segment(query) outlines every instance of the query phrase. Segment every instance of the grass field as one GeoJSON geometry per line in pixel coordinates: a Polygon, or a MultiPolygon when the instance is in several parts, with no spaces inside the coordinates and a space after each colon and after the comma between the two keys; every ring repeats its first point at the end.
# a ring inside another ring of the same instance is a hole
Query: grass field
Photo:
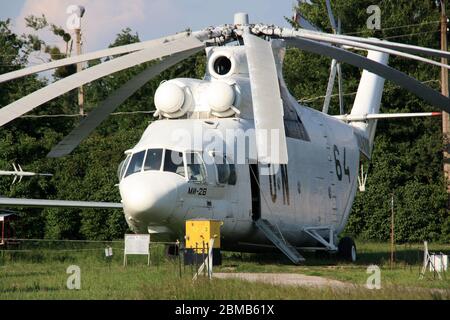
{"type": "MultiPolygon", "coordinates": [[[[215,269],[216,272],[298,273],[324,277],[354,284],[351,288],[326,288],[320,289],[246,282],[242,280],[207,280],[202,276],[194,283],[192,279],[194,268],[181,266],[179,260],[166,258],[163,246],[155,246],[152,250],[152,263],[150,267],[146,265],[146,257],[130,257],[128,267],[123,267],[122,243],[110,244],[114,249],[114,257],[109,261],[104,258],[104,244],[57,244],[53,243],[41,244],[29,243],[18,248],[20,252],[0,252],[0,299],[195,299],[222,299],[226,300],[243,299],[450,299],[450,279],[439,280],[428,272],[424,280],[418,280],[422,261],[422,245],[405,245],[397,246],[396,265],[389,266],[389,244],[358,243],[359,261],[355,264],[342,263],[331,257],[317,257],[313,254],[306,255],[307,261],[303,266],[293,266],[281,256],[254,254],[224,253],[223,265],[215,269]],[[368,276],[367,267],[373,263],[381,268],[381,290],[369,290],[364,286],[368,276]],[[81,290],[67,290],[66,283],[69,276],[66,271],[70,265],[78,265],[81,270],[81,290]]],[[[440,245],[430,245],[430,251],[450,253],[450,246],[440,245]]]]}

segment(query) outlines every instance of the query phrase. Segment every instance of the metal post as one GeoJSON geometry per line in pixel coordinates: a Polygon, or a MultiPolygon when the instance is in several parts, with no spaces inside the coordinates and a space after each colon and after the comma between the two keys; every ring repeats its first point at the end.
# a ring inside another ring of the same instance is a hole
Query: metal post
{"type": "Polygon", "coordinates": [[[178,239],[177,241],[176,246],[178,254],[179,266],[179,273],[181,279],[182,277],[182,271],[181,260],[181,256],[180,243],[178,239]]]}
{"type": "Polygon", "coordinates": [[[208,278],[210,275],[210,260],[209,249],[209,245],[207,242],[206,247],[206,254],[207,252],[206,262],[205,260],[207,270],[208,278]]]}
{"type": "MultiPolygon", "coordinates": [[[[202,263],[205,263],[205,243],[206,242],[202,241],[202,263]]],[[[206,275],[206,269],[205,267],[203,271],[204,275],[205,277],[206,275]]]]}
{"type": "MultiPolygon", "coordinates": [[[[444,168],[444,174],[446,183],[447,195],[450,196],[450,149],[449,114],[443,111],[442,116],[442,124],[444,148],[443,156],[444,168]]],[[[447,18],[446,11],[445,0],[440,0],[441,8],[441,51],[448,51],[447,34],[447,18]]],[[[443,96],[449,97],[449,90],[448,69],[441,67],[441,91],[443,96]]],[[[448,61],[446,58],[442,58],[440,63],[447,65],[448,61]]],[[[447,208],[450,208],[450,202],[447,196],[447,208]]]]}
{"type": "Polygon", "coordinates": [[[195,250],[194,253],[193,258],[195,262],[196,271],[196,275],[198,278],[198,272],[199,268],[198,263],[198,255],[197,257],[198,251],[198,243],[196,242],[195,250]]]}
{"type": "Polygon", "coordinates": [[[391,255],[390,260],[391,268],[392,268],[395,261],[395,236],[394,231],[395,233],[394,222],[394,194],[392,194],[391,201],[391,255]]]}
{"type": "Polygon", "coordinates": [[[3,245],[5,242],[5,221],[2,221],[2,231],[1,244],[3,245]]]}

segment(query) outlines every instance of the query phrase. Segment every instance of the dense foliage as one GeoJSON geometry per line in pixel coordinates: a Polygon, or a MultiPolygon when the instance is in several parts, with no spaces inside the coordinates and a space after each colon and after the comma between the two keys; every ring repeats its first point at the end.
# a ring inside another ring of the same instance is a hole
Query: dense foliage
{"type": "MultiPolygon", "coordinates": [[[[399,241],[450,240],[450,218],[445,208],[447,199],[442,172],[441,120],[428,118],[379,122],[375,149],[365,193],[358,193],[346,232],[365,239],[384,240],[389,239],[391,195],[395,198],[396,236],[399,241]]],[[[124,151],[135,144],[153,116],[135,114],[134,115],[112,116],[70,156],[63,159],[47,159],[46,155],[54,145],[74,127],[80,119],[72,118],[21,118],[0,129],[0,169],[6,169],[14,162],[31,171],[56,173],[52,179],[28,179],[12,186],[9,178],[0,178],[0,194],[11,197],[21,197],[101,201],[119,201],[116,172],[124,151]]],[[[379,2],[382,12],[382,31],[373,31],[366,29],[366,8],[374,2],[366,0],[342,0],[333,2],[336,15],[341,17],[343,33],[355,33],[362,36],[372,36],[439,49],[439,12],[433,1],[416,1],[400,0],[379,2]]],[[[19,237],[110,239],[121,237],[127,228],[121,211],[65,210],[49,209],[45,210],[25,209],[17,227],[19,237]]],[[[285,78],[294,96],[314,108],[321,109],[329,73],[330,59],[288,49],[285,65],[285,78]]],[[[26,67],[31,52],[38,48],[39,40],[36,35],[19,36],[12,32],[9,21],[0,21],[0,74],[26,67]]],[[[205,66],[205,54],[198,54],[165,72],[140,90],[117,111],[148,111],[153,109],[153,95],[161,80],[177,77],[201,77],[205,66]]],[[[387,81],[381,112],[420,112],[434,109],[415,96],[387,81]]],[[[144,68],[145,64],[86,85],[87,111],[91,110],[111,92],[144,68]]],[[[28,77],[0,85],[0,108],[45,85],[49,80],[36,77],[28,77]]],[[[390,64],[439,90],[439,69],[404,59],[391,57],[390,64]]],[[[77,114],[76,92],[74,91],[40,107],[33,114],[77,114]]],[[[359,69],[343,65],[346,112],[350,110],[361,73],[359,69]]],[[[316,1],[315,6],[301,5],[302,12],[309,20],[324,30],[331,31],[323,1],[316,1]]],[[[140,41],[138,35],[127,29],[120,32],[111,47],[140,41]]],[[[333,112],[337,112],[338,99],[332,98],[333,112]]],[[[42,24],[43,20],[30,19],[30,24],[42,24]]],[[[57,70],[54,78],[62,77],[65,73],[57,70]]]]}

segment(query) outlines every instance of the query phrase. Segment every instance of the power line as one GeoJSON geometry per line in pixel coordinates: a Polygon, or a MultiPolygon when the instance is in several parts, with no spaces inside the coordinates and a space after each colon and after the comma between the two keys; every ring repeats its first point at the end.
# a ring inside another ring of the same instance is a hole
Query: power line
{"type": "MultiPolygon", "coordinates": [[[[311,102],[322,99],[326,98],[326,96],[317,96],[315,97],[310,97],[298,100],[299,103],[306,103],[311,102]]],[[[437,82],[441,82],[438,80],[428,80],[420,83],[424,84],[437,82]]],[[[352,92],[350,93],[345,93],[342,95],[347,96],[353,96],[357,94],[357,92],[352,92]]],[[[401,86],[395,85],[394,88],[389,88],[385,89],[385,91],[390,91],[394,89],[395,88],[399,88],[401,86]]],[[[330,96],[333,97],[337,97],[340,95],[338,94],[334,94],[330,96]]]]}
{"type": "MultiPolygon", "coordinates": [[[[32,119],[51,118],[83,118],[87,116],[88,115],[72,114],[56,114],[54,115],[28,115],[22,116],[19,118],[24,119],[32,119]]],[[[109,114],[112,116],[130,115],[143,114],[153,114],[156,112],[154,111],[132,111],[128,112],[119,112],[109,114]]]]}
{"type": "MultiPolygon", "coordinates": [[[[421,23],[405,25],[393,27],[382,28],[378,31],[386,31],[404,28],[411,27],[426,25],[435,24],[440,23],[440,20],[436,21],[426,22],[421,23]]],[[[364,33],[367,31],[358,31],[360,32],[356,32],[344,33],[344,35],[352,35],[364,33]]]]}
{"type": "Polygon", "coordinates": [[[385,37],[381,39],[393,39],[408,36],[418,35],[425,34],[439,33],[441,31],[439,30],[435,30],[437,31],[420,32],[416,33],[412,33],[400,35],[385,37]]]}

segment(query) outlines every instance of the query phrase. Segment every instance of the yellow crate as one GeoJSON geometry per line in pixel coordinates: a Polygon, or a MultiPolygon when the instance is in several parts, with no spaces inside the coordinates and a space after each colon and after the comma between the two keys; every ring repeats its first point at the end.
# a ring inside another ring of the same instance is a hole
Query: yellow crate
{"type": "Polygon", "coordinates": [[[215,239],[213,248],[219,249],[221,244],[220,241],[220,229],[224,222],[217,220],[186,220],[186,249],[193,249],[198,248],[199,250],[203,247],[203,243],[205,243],[205,248],[209,242],[211,238],[215,239]]]}

